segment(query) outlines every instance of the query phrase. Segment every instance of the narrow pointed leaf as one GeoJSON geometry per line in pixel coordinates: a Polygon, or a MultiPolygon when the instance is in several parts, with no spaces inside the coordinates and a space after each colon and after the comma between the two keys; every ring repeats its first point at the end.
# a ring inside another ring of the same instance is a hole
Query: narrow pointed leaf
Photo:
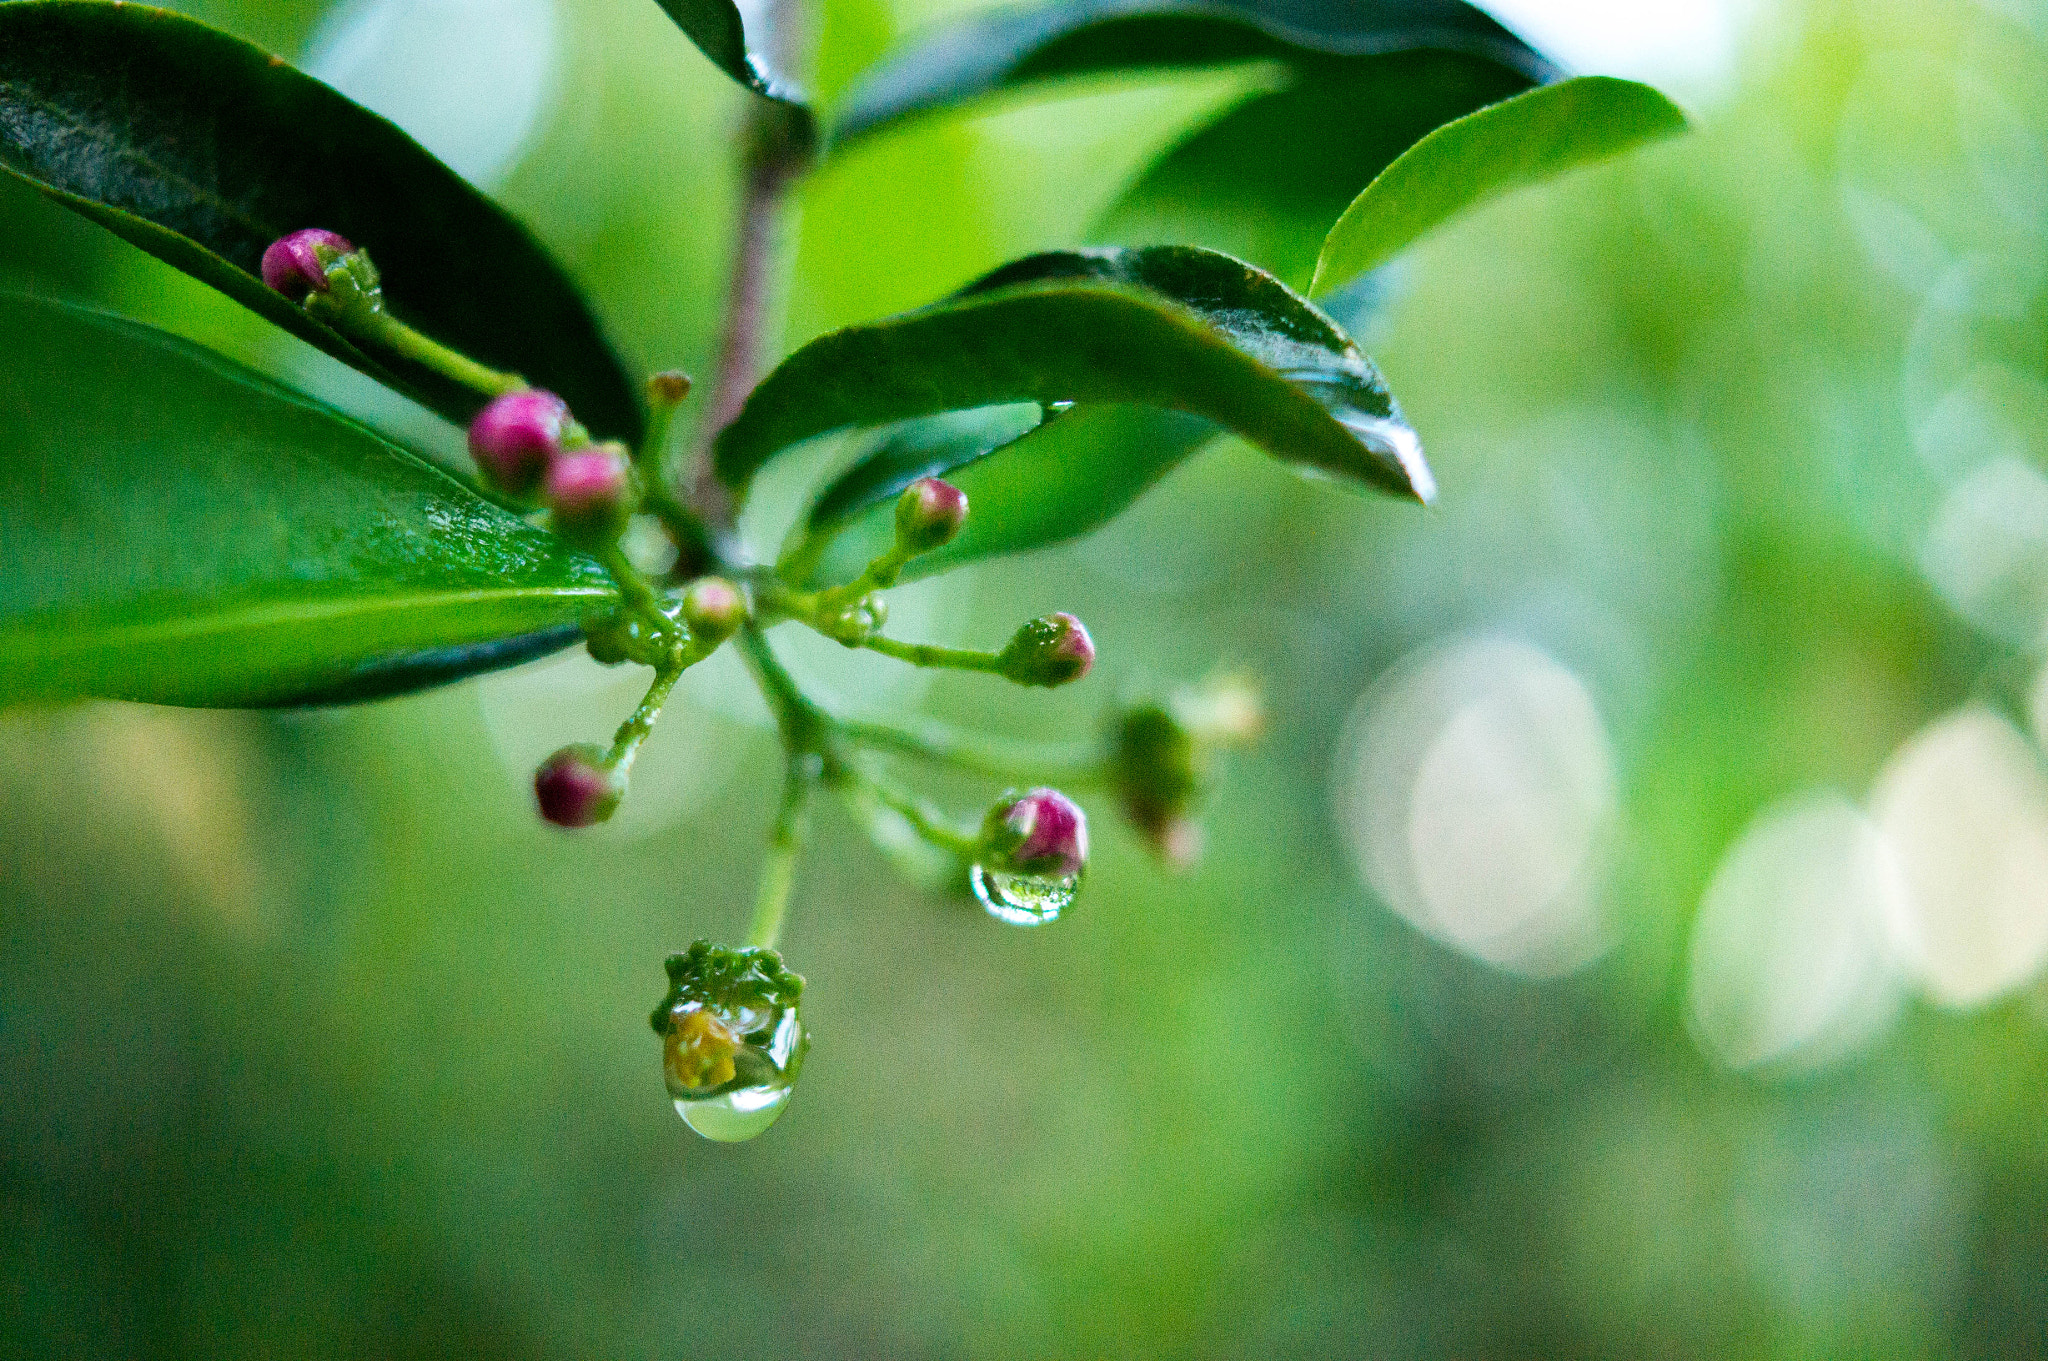
{"type": "Polygon", "coordinates": [[[1321,239],[1356,193],[1412,143],[1444,123],[1560,75],[1554,64],[1483,12],[1461,0],[1086,0],[1034,8],[996,10],[945,24],[870,71],[847,97],[834,132],[839,142],[851,142],[924,114],[1010,92],[1042,91],[1058,80],[1116,72],[1139,74],[1251,60],[1278,65],[1280,84],[1196,124],[1135,179],[1095,227],[1093,240],[1122,243],[1181,242],[1219,249],[1259,264],[1295,286],[1307,283],[1321,239]]]}
{"type": "MultiPolygon", "coordinates": [[[[755,93],[791,107],[809,129],[812,119],[806,96],[800,82],[780,65],[766,34],[749,34],[744,10],[732,0],[659,0],[662,9],[702,52],[727,75],[755,93]]],[[[768,0],[768,4],[750,5],[759,22],[772,21],[776,7],[793,4],[793,0],[768,0]]]]}
{"type": "MultiPolygon", "coordinates": [[[[1073,76],[1124,71],[1171,70],[1256,59],[1282,59],[1320,78],[1350,63],[1395,53],[1426,51],[1461,53],[1515,73],[1525,85],[1554,77],[1556,68],[1519,38],[1475,7],[1460,0],[1064,0],[1048,5],[996,9],[941,24],[869,70],[843,100],[834,125],[835,143],[848,143],[915,116],[978,101],[1000,93],[1073,76]]],[[[1328,143],[1330,128],[1307,128],[1302,134],[1328,143]]]]}
{"type": "Polygon", "coordinates": [[[411,454],[335,413],[179,340],[132,323],[46,301],[0,297],[0,527],[0,703],[102,697],[210,707],[335,702],[398,692],[523,660],[574,640],[576,621],[615,599],[601,569],[411,454]]]}
{"type": "MultiPolygon", "coordinates": [[[[903,575],[911,581],[982,559],[1038,549],[1083,536],[1107,523],[1219,433],[1217,426],[1201,417],[1141,405],[1082,405],[1057,414],[1017,438],[984,449],[980,440],[960,440],[961,461],[943,470],[944,477],[967,494],[971,512],[958,538],[942,549],[913,560],[903,575]]],[[[782,567],[786,577],[809,585],[849,580],[894,540],[893,494],[868,498],[855,509],[842,504],[839,516],[817,522],[801,551],[782,567]]]]}
{"type": "Polygon", "coordinates": [[[1195,248],[1054,252],[1011,263],[944,303],[883,322],[827,334],[794,354],[763,382],[717,443],[717,468],[729,485],[742,488],[766,460],[785,447],[836,430],[1014,401],[1135,404],[1188,413],[1234,431],[1278,458],[1427,502],[1435,489],[1417,440],[1377,371],[1333,322],[1270,276],[1233,258],[1195,248]]]}
{"type": "Polygon", "coordinates": [[[0,6],[0,171],[20,179],[333,355],[463,423],[482,399],[397,355],[366,351],[262,285],[260,254],[273,239],[298,228],[326,227],[367,249],[382,272],[390,312],[442,343],[562,394],[583,421],[600,434],[637,441],[642,419],[636,386],[571,279],[523,227],[393,125],[250,44],[168,11],[88,0],[13,0],[0,6]]]}
{"type": "Polygon", "coordinates": [[[1388,261],[1422,235],[1465,210],[1511,190],[1684,131],[1688,120],[1667,98],[1648,86],[1609,77],[1581,77],[1521,94],[1440,127],[1404,153],[1362,191],[1331,230],[1321,250],[1311,291],[1318,294],[1333,290],[1388,261]]]}

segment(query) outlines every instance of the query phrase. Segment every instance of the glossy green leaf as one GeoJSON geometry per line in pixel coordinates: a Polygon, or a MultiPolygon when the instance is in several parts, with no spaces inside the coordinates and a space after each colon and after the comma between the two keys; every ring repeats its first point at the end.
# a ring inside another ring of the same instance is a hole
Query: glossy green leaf
{"type": "MultiPolygon", "coordinates": [[[[807,130],[813,120],[801,84],[778,62],[774,44],[763,34],[749,35],[745,11],[732,0],[659,0],[662,9],[704,54],[727,75],[753,92],[791,107],[800,116],[807,130]]],[[[792,4],[794,0],[769,0],[764,4],[749,5],[758,25],[772,20],[776,9],[792,4]]],[[[801,21],[800,16],[791,15],[791,21],[801,21]]]]}
{"type": "Polygon", "coordinates": [[[84,0],[13,0],[0,6],[0,168],[333,355],[464,423],[482,400],[413,362],[382,351],[370,354],[262,285],[258,272],[262,250],[278,236],[307,226],[333,229],[369,251],[382,272],[390,312],[443,343],[557,392],[598,433],[637,441],[642,421],[638,389],[570,278],[522,226],[390,123],[246,42],[165,10],[84,0]]]}
{"type": "Polygon", "coordinates": [[[607,576],[593,563],[362,426],[186,343],[132,323],[46,301],[0,297],[0,542],[0,703],[102,697],[213,707],[333,702],[398,692],[524,659],[573,640],[576,621],[615,598],[607,576]]]}
{"type": "Polygon", "coordinates": [[[1323,236],[1361,187],[1429,130],[1559,74],[1545,58],[1478,9],[1459,0],[1226,0],[1093,0],[973,15],[941,27],[868,73],[845,100],[834,135],[850,142],[922,114],[1079,75],[1168,70],[1250,60],[1277,62],[1286,73],[1281,87],[1245,100],[1192,130],[1136,179],[1097,227],[1096,240],[1136,243],[1175,241],[1209,246],[1254,261],[1294,284],[1306,283],[1323,236]]]}
{"type": "Polygon", "coordinates": [[[1318,294],[1333,290],[1387,262],[1413,241],[1460,212],[1506,192],[1681,132],[1688,126],[1684,115],[1664,96],[1643,84],[1607,77],[1581,77],[1521,94],[1436,129],[1397,159],[1358,195],[1331,231],[1320,252],[1311,291],[1318,294]]]}
{"type": "MultiPolygon", "coordinates": [[[[1060,78],[1111,72],[1180,69],[1256,59],[1280,59],[1301,68],[1310,78],[1322,78],[1345,65],[1395,53],[1427,51],[1461,53],[1517,74],[1525,85],[1554,77],[1556,71],[1539,53],[1477,8],[1460,0],[1065,0],[1051,5],[990,10],[942,24],[864,74],[840,105],[833,130],[836,143],[850,142],[909,118],[1060,78]]],[[[1296,132],[1325,145],[1335,140],[1328,127],[1307,127],[1296,132]]]]}
{"type": "Polygon", "coordinates": [[[717,469],[729,485],[743,488],[762,464],[783,448],[832,431],[1010,402],[1135,404],[1189,413],[1234,431],[1278,458],[1427,502],[1435,488],[1418,443],[1377,371],[1333,322],[1269,275],[1231,257],[1188,247],[1046,253],[1006,265],[946,302],[883,322],[827,334],[795,353],[762,383],[717,442],[717,469]]]}
{"type": "MultiPolygon", "coordinates": [[[[986,439],[961,439],[955,447],[965,456],[957,463],[917,475],[942,475],[968,495],[971,513],[958,538],[944,548],[913,560],[903,575],[913,580],[986,558],[1029,551],[1080,537],[1107,523],[1214,436],[1219,428],[1201,417],[1144,406],[1111,404],[1079,406],[1059,413],[1015,439],[983,449],[986,439]]],[[[883,495],[818,526],[781,570],[792,580],[814,584],[849,580],[894,540],[893,495],[883,495]]]]}
{"type": "Polygon", "coordinates": [[[1092,239],[1117,243],[1183,242],[1207,246],[1256,262],[1296,287],[1306,286],[1325,235],[1357,193],[1414,143],[1449,121],[1529,88],[1521,73],[1460,53],[1416,52],[1337,65],[1284,89],[1251,98],[1220,119],[1191,131],[1142,171],[1092,227],[1092,239]]]}

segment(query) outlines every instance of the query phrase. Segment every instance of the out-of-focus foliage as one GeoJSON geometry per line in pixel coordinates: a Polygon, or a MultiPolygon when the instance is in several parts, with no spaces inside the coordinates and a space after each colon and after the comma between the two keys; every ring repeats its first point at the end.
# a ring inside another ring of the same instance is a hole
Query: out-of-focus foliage
{"type": "MultiPolygon", "coordinates": [[[[1027,934],[895,886],[852,830],[824,817],[786,936],[816,1040],[792,1111],[761,1141],[710,1148],[674,1120],[644,1020],[669,949],[737,931],[773,794],[772,744],[717,662],[692,672],[626,815],[594,841],[564,841],[531,824],[523,781],[537,756],[629,709],[631,684],[578,659],[337,716],[263,717],[109,707],[9,717],[0,728],[0,1347],[17,1356],[1268,1356],[2018,1357],[2043,1351],[2048,1280],[2048,802],[2036,681],[2048,608],[2048,437],[2042,379],[2048,216],[2048,13],[2021,0],[1788,0],[1760,14],[1729,91],[1697,108],[1696,135],[1477,213],[1417,253],[1372,345],[1429,445],[1443,491],[1433,511],[1328,494],[1238,444],[1211,447],[1094,540],[905,591],[898,622],[971,592],[1002,617],[1070,607],[1091,623],[1101,678],[1028,700],[966,676],[911,691],[885,660],[789,648],[846,709],[902,700],[1005,731],[1090,722],[1139,656],[1161,677],[1256,664],[1275,713],[1265,745],[1230,769],[1199,869],[1163,879],[1104,807],[1087,893],[1058,926],[1027,934]]],[[[499,93],[551,92],[497,188],[594,291],[636,362],[704,367],[732,194],[719,144],[741,95],[653,7],[564,0],[550,76],[499,93]]],[[[1192,75],[1163,86],[1084,85],[1056,105],[923,125],[853,151],[807,188],[786,341],[921,303],[1024,251],[1066,245],[1219,86],[1192,75]]],[[[366,418],[443,449],[453,433],[26,191],[0,188],[12,286],[101,300],[316,386],[366,418]]],[[[827,96],[912,17],[844,2],[824,22],[827,96]]],[[[324,18],[315,7],[237,0],[204,16],[293,52],[324,18]]],[[[779,466],[763,476],[749,530],[771,547],[800,507],[779,466]]],[[[404,0],[361,0],[332,19],[371,35],[404,0]]],[[[410,126],[435,146],[431,99],[410,126]]]]}

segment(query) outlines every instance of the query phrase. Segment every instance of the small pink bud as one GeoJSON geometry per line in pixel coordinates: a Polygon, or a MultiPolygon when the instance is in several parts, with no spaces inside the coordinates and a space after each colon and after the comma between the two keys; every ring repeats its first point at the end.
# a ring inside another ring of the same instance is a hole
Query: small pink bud
{"type": "Polygon", "coordinates": [[[1013,844],[1004,859],[1017,871],[1056,878],[1068,878],[1080,873],[1089,854],[1085,815],[1079,806],[1065,795],[1051,788],[1037,788],[1004,804],[999,804],[993,814],[1013,844]]]}
{"type": "Polygon", "coordinates": [[[1053,687],[1066,684],[1084,677],[1095,661],[1095,649],[1087,630],[1074,615],[1062,612],[1025,623],[1001,653],[1001,674],[1019,684],[1053,687]]]}
{"type": "Polygon", "coordinates": [[[737,631],[747,614],[746,600],[731,582],[719,577],[702,577],[691,583],[682,596],[682,610],[684,621],[700,646],[714,647],[737,631]]]}
{"type": "Polygon", "coordinates": [[[265,285],[295,302],[303,301],[310,292],[328,292],[327,268],[335,259],[353,252],[355,248],[348,240],[333,232],[316,228],[294,231],[267,246],[261,259],[260,272],[265,285]]]}
{"type": "Polygon", "coordinates": [[[897,501],[895,523],[897,540],[902,549],[911,553],[925,553],[936,549],[951,541],[958,533],[969,511],[966,494],[948,483],[931,476],[912,481],[897,501]]]}
{"type": "Polygon", "coordinates": [[[582,744],[562,749],[547,759],[536,772],[534,790],[541,815],[548,821],[564,828],[583,828],[609,820],[621,801],[624,793],[623,783],[606,761],[606,753],[593,745],[582,744]]]}
{"type": "Polygon", "coordinates": [[[490,484],[515,496],[530,496],[543,482],[554,459],[560,455],[569,413],[565,402],[551,391],[529,390],[500,395],[484,407],[473,420],[468,431],[468,449],[490,484]]]}
{"type": "Polygon", "coordinates": [[[552,461],[545,477],[545,502],[554,513],[555,530],[579,544],[598,545],[616,538],[630,513],[631,471],[623,450],[607,444],[563,454],[552,461]]]}

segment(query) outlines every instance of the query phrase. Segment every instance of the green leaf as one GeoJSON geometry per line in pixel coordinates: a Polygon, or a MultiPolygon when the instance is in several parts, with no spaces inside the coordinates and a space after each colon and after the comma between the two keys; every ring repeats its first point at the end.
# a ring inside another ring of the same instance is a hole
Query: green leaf
{"type": "Polygon", "coordinates": [[[728,484],[740,489],[780,449],[835,430],[1012,402],[1136,404],[1202,416],[1286,461],[1427,502],[1435,489],[1418,442],[1378,373],[1336,324],[1269,275],[1231,257],[1191,248],[1049,252],[1005,265],[948,301],[894,319],[827,334],[792,355],[759,386],[716,445],[717,471],[728,484]]]}
{"type": "Polygon", "coordinates": [[[1529,88],[1521,73],[1463,54],[1432,51],[1391,55],[1325,68],[1283,90],[1251,98],[1220,119],[1190,132],[1142,171],[1092,227],[1091,239],[1110,242],[1176,241],[1209,246],[1256,262],[1298,288],[1308,283],[1322,240],[1357,192],[1407,149],[1440,125],[1529,88]]]}
{"type": "Polygon", "coordinates": [[[1457,0],[1293,0],[1092,0],[974,15],[941,27],[865,75],[842,106],[834,136],[847,143],[934,111],[1087,74],[1156,72],[1250,60],[1278,62],[1287,74],[1282,88],[1245,100],[1190,131],[1133,182],[1096,228],[1096,240],[1132,242],[1179,241],[1209,246],[1255,261],[1295,284],[1306,282],[1324,234],[1360,188],[1430,129],[1559,75],[1547,59],[1475,7],[1457,0]]]}
{"type": "MultiPolygon", "coordinates": [[[[1107,523],[1219,432],[1214,423],[1200,417],[1141,405],[1081,405],[1055,415],[1017,438],[985,449],[986,439],[960,438],[955,445],[963,459],[946,467],[931,467],[914,475],[942,475],[967,494],[971,511],[959,537],[942,549],[911,561],[903,576],[911,581],[985,558],[1034,550],[1083,536],[1107,523]]],[[[869,497],[829,519],[813,518],[813,530],[781,569],[787,579],[813,585],[850,579],[894,541],[893,490],[869,497]]],[[[836,493],[853,477],[851,473],[826,496],[836,493]]]]}
{"type": "Polygon", "coordinates": [[[518,661],[573,641],[575,622],[616,598],[603,570],[413,455],[336,413],[170,336],[121,320],[46,301],[0,295],[0,432],[0,703],[98,697],[217,707],[340,701],[401,691],[518,661]]]}
{"type": "MultiPolygon", "coordinates": [[[[987,11],[942,24],[866,73],[841,103],[834,129],[835,143],[851,142],[909,118],[1055,79],[1110,72],[1182,69],[1256,59],[1284,59],[1316,79],[1352,63],[1394,53],[1426,51],[1461,53],[1518,74],[1525,85],[1555,77],[1555,68],[1514,34],[1463,0],[1149,0],[1065,0],[1048,6],[987,11]]],[[[1329,127],[1296,129],[1322,145],[1335,140],[1329,127]]]]}
{"type": "Polygon", "coordinates": [[[264,247],[286,232],[308,227],[330,228],[368,250],[382,272],[390,312],[446,345],[561,394],[594,432],[637,442],[643,428],[638,388],[570,278],[522,226],[390,123],[246,42],[169,12],[137,5],[50,0],[13,0],[0,6],[0,168],[335,356],[462,423],[482,404],[478,396],[395,354],[367,352],[262,285],[258,271],[264,247]]]}
{"type": "Polygon", "coordinates": [[[892,502],[912,482],[923,477],[942,477],[1039,427],[1044,415],[1036,403],[1022,403],[918,418],[874,433],[844,473],[818,495],[805,522],[812,535],[828,532],[872,506],[892,502]]]}
{"type": "Polygon", "coordinates": [[[1521,94],[1440,127],[1404,153],[1366,187],[1346,210],[1323,244],[1310,291],[1329,292],[1387,262],[1416,239],[1459,213],[1506,192],[1686,130],[1688,120],[1667,98],[1645,85],[1608,77],[1582,77],[1521,94]]]}
{"type": "MultiPolygon", "coordinates": [[[[731,0],[659,0],[662,9],[708,58],[734,80],[755,93],[790,107],[800,118],[807,133],[814,122],[801,84],[776,61],[775,45],[762,34],[751,42],[742,9],[731,0]]],[[[777,8],[792,7],[795,0],[768,0],[768,4],[751,6],[759,24],[773,21],[777,8]]],[[[791,15],[785,22],[797,21],[801,16],[791,15]]]]}

